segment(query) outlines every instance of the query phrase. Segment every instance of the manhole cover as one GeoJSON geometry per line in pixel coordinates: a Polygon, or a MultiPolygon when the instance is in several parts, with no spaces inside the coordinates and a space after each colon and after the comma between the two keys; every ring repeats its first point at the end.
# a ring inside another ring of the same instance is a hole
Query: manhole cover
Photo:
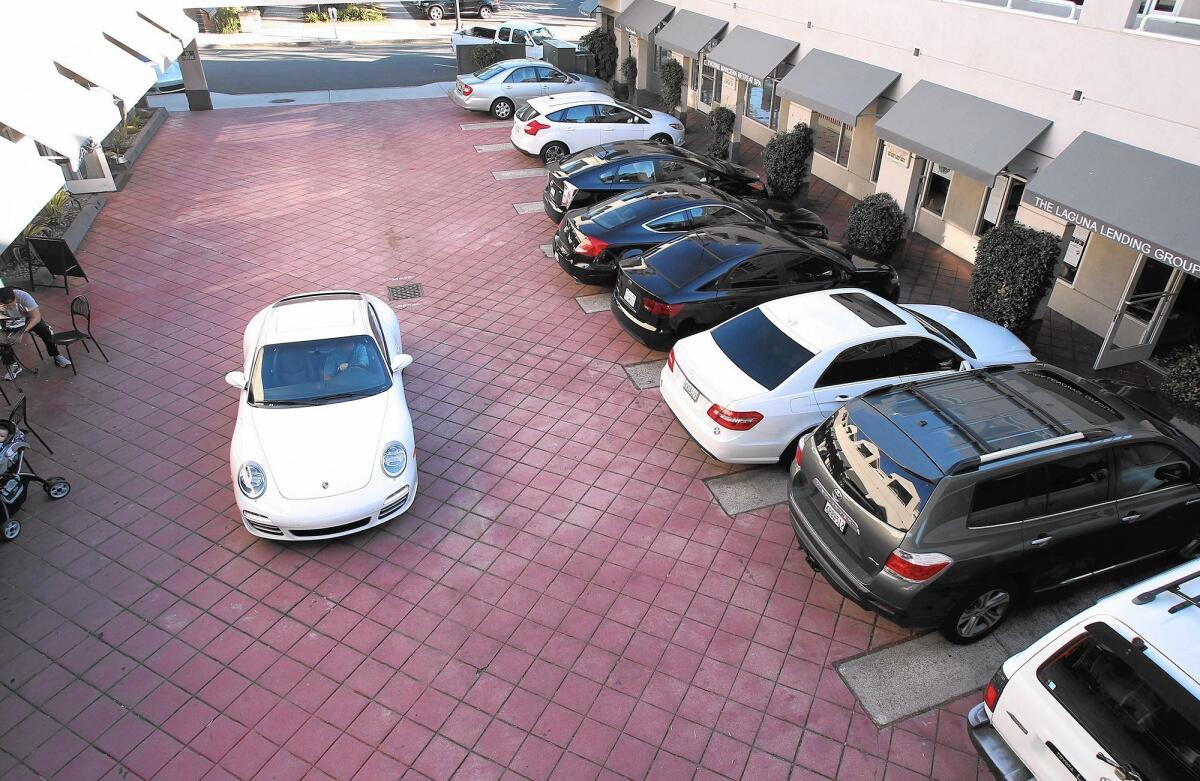
{"type": "Polygon", "coordinates": [[[290,103],[294,102],[294,99],[286,98],[278,98],[276,99],[271,99],[269,102],[273,104],[283,104],[290,103]]]}
{"type": "Polygon", "coordinates": [[[416,283],[392,286],[388,286],[389,298],[394,301],[401,300],[408,300],[420,298],[423,293],[421,284],[416,283]]]}

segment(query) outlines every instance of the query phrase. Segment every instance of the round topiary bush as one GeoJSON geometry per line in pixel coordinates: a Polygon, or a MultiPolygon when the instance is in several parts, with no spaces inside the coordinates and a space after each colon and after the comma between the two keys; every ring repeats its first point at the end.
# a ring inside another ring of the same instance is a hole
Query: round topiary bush
{"type": "Polygon", "coordinates": [[[870,258],[883,258],[889,256],[904,236],[905,218],[903,211],[890,194],[881,192],[867,196],[854,205],[849,212],[845,234],[845,244],[855,254],[870,258]]]}
{"type": "Polygon", "coordinates": [[[709,115],[709,128],[713,136],[705,153],[710,157],[721,160],[727,160],[729,156],[730,141],[736,117],[732,110],[723,106],[716,106],[709,115]]]}
{"type": "Polygon", "coordinates": [[[579,38],[580,47],[592,53],[595,57],[595,69],[597,78],[607,82],[612,80],[616,72],[618,53],[616,39],[612,32],[601,28],[597,28],[579,38]]]}
{"type": "Polygon", "coordinates": [[[1200,409],[1200,343],[1182,346],[1162,360],[1168,370],[1158,390],[1166,397],[1182,405],[1200,409]]]}
{"type": "Polygon", "coordinates": [[[802,122],[796,125],[792,130],[778,134],[771,138],[764,149],[762,157],[769,191],[772,196],[786,199],[797,196],[810,172],[813,152],[813,133],[807,124],[802,122]]]}
{"type": "Polygon", "coordinates": [[[239,16],[238,15],[242,10],[242,6],[218,7],[212,17],[218,32],[222,34],[232,34],[241,32],[239,16]]]}
{"type": "Polygon", "coordinates": [[[621,61],[620,67],[622,79],[632,90],[636,84],[638,69],[636,57],[628,56],[621,61]]]}
{"type": "Polygon", "coordinates": [[[482,70],[506,58],[501,44],[495,43],[477,45],[472,53],[472,58],[476,71],[482,70]]]}
{"type": "Polygon", "coordinates": [[[682,103],[683,91],[684,71],[680,63],[673,58],[662,64],[660,71],[662,109],[667,112],[672,112],[682,103]]]}
{"type": "Polygon", "coordinates": [[[979,240],[969,293],[970,305],[975,313],[1020,335],[1026,334],[1037,306],[1051,282],[1052,272],[1060,254],[1060,238],[1049,232],[1039,230],[1017,223],[1005,223],[992,229],[979,240]]]}

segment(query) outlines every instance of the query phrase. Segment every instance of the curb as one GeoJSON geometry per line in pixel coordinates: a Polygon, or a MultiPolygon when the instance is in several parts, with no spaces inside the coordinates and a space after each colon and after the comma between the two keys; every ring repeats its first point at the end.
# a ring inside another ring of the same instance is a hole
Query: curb
{"type": "Polygon", "coordinates": [[[389,43],[396,44],[411,44],[449,41],[449,35],[433,37],[413,38],[344,39],[332,38],[281,40],[241,43],[206,42],[197,46],[201,49],[279,48],[322,46],[333,44],[352,47],[359,44],[372,45],[389,43]]]}

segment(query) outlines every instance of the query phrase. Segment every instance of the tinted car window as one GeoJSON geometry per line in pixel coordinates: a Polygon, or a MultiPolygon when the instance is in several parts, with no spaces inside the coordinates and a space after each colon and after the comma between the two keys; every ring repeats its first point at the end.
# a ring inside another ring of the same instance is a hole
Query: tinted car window
{"type": "Polygon", "coordinates": [[[627,194],[602,202],[585,213],[585,217],[605,229],[611,229],[630,222],[640,222],[661,213],[664,207],[661,199],[634,190],[634,194],[627,194]]]}
{"type": "Polygon", "coordinates": [[[654,164],[652,160],[633,163],[627,163],[619,166],[614,170],[601,177],[602,181],[624,183],[652,183],[654,175],[654,164]]]}
{"type": "Polygon", "coordinates": [[[599,108],[597,121],[605,123],[632,123],[636,121],[635,117],[629,112],[620,107],[609,104],[600,104],[599,108]]]}
{"type": "Polygon", "coordinates": [[[972,358],[978,357],[968,344],[959,336],[955,332],[920,313],[911,309],[905,308],[907,312],[917,319],[926,330],[947,340],[966,355],[972,358]]]}
{"type": "Polygon", "coordinates": [[[700,209],[688,209],[661,217],[647,223],[647,227],[655,231],[668,232],[681,232],[693,227],[693,214],[697,213],[700,209]]]}
{"type": "Polygon", "coordinates": [[[759,309],[753,309],[711,330],[712,338],[729,360],[754,381],[771,391],[776,388],[813,357],[813,353],[799,344],[781,330],[759,309]]]}
{"type": "Polygon", "coordinates": [[[944,346],[927,339],[916,337],[907,337],[893,340],[893,371],[896,376],[952,370],[956,368],[961,362],[957,355],[944,346]]]}
{"type": "Polygon", "coordinates": [[[1073,510],[1104,502],[1108,495],[1108,484],[1109,464],[1107,450],[1096,453],[1089,453],[1053,462],[1046,466],[1046,515],[1073,510]]]}
{"type": "Polygon", "coordinates": [[[536,69],[539,81],[549,83],[566,83],[568,79],[566,75],[550,67],[539,66],[536,69]]]}
{"type": "Polygon", "coordinates": [[[808,284],[823,281],[830,281],[836,276],[831,263],[824,259],[804,254],[791,254],[785,257],[783,264],[785,282],[789,284],[808,284]]]}
{"type": "Polygon", "coordinates": [[[694,183],[704,181],[705,170],[694,164],[678,160],[660,160],[658,164],[659,170],[658,180],[662,182],[689,182],[694,183]]]}
{"type": "Polygon", "coordinates": [[[528,45],[529,41],[528,38],[524,32],[519,30],[514,30],[512,33],[512,43],[520,43],[528,45]]]}
{"type": "Polygon", "coordinates": [[[1019,522],[1025,518],[1025,507],[1029,480],[1027,473],[1022,472],[1017,474],[1002,476],[983,481],[975,486],[968,522],[969,527],[984,527],[1019,522]]]}
{"type": "Polygon", "coordinates": [[[482,80],[489,80],[505,70],[507,66],[500,64],[495,64],[473,73],[473,76],[482,80]]]}
{"type": "MultiPolygon", "coordinates": [[[[548,118],[555,122],[574,123],[585,123],[591,121],[594,115],[593,105],[582,105],[566,108],[549,114],[548,118]]],[[[580,165],[576,165],[575,168],[583,167],[580,165]]]]}
{"type": "Polygon", "coordinates": [[[826,370],[815,387],[825,387],[881,379],[891,376],[890,359],[890,346],[886,340],[879,340],[858,345],[845,349],[826,370]]]}
{"type": "Polygon", "coordinates": [[[714,227],[723,225],[748,222],[747,217],[738,210],[728,206],[720,205],[713,205],[700,208],[693,222],[693,227],[714,227]]]}
{"type": "Polygon", "coordinates": [[[1123,498],[1189,482],[1193,467],[1185,458],[1171,447],[1156,443],[1144,443],[1117,448],[1118,472],[1118,497],[1123,498]]]}
{"type": "Polygon", "coordinates": [[[778,265],[769,257],[760,257],[744,261],[727,274],[721,286],[725,290],[734,290],[753,289],[779,285],[778,265]]]}

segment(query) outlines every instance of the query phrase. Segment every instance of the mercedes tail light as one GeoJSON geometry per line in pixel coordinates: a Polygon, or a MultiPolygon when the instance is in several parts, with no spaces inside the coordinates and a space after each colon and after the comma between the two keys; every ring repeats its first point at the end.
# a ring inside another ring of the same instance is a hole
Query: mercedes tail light
{"type": "Polygon", "coordinates": [[[952,559],[944,555],[937,553],[914,554],[897,548],[889,556],[883,567],[894,575],[904,580],[915,583],[927,581],[945,569],[952,563],[952,559]]]}
{"type": "Polygon", "coordinates": [[[607,242],[595,237],[585,235],[582,241],[576,248],[576,254],[586,257],[597,258],[609,246],[607,242]]]}
{"type": "Polygon", "coordinates": [[[643,306],[647,313],[659,317],[669,318],[678,315],[685,306],[682,304],[669,304],[647,296],[643,298],[643,306]]]}
{"type": "Polygon", "coordinates": [[[537,135],[541,130],[548,129],[550,126],[546,124],[542,123],[535,119],[529,122],[524,128],[524,132],[529,135],[537,135]]]}
{"type": "Polygon", "coordinates": [[[756,412],[743,412],[730,410],[714,403],[708,410],[708,416],[724,428],[736,431],[744,431],[752,428],[763,419],[763,414],[756,412]]]}
{"type": "Polygon", "coordinates": [[[673,347],[669,352],[667,358],[667,366],[669,370],[673,372],[675,365],[675,355],[673,347]]]}

